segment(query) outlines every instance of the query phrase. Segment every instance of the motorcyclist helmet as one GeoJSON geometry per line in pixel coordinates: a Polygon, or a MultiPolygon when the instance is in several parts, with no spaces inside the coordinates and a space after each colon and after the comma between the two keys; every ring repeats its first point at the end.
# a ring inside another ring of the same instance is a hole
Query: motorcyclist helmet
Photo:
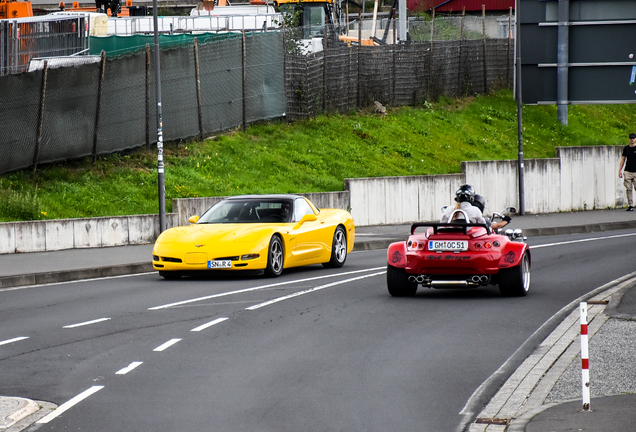
{"type": "Polygon", "coordinates": [[[475,194],[474,199],[472,203],[472,205],[478,208],[482,213],[483,214],[484,213],[485,205],[486,202],[484,197],[478,194],[475,194]]]}
{"type": "Polygon", "coordinates": [[[465,201],[472,204],[474,200],[475,196],[475,192],[473,186],[466,184],[462,184],[456,192],[455,202],[456,201],[461,203],[465,201]]]}

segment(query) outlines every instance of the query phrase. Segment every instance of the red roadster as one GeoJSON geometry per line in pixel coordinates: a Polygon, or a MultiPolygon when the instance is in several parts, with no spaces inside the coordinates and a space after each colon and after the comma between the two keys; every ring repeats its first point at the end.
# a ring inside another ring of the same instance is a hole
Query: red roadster
{"type": "Polygon", "coordinates": [[[443,223],[431,222],[413,224],[407,241],[393,243],[388,247],[387,285],[389,293],[393,296],[414,296],[419,285],[430,288],[473,288],[498,284],[502,296],[525,296],[529,291],[531,256],[530,251],[520,230],[507,229],[504,235],[494,233],[488,224],[456,222],[443,223]],[[418,227],[428,227],[425,233],[418,234],[414,233],[418,227]]]}

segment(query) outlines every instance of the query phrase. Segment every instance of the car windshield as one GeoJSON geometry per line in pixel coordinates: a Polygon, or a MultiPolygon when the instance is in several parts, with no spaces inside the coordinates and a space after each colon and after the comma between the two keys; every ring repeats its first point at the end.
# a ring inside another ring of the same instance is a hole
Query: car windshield
{"type": "Polygon", "coordinates": [[[246,199],[244,200],[225,200],[218,203],[212,207],[201,217],[197,223],[201,224],[220,223],[283,223],[290,222],[292,213],[291,210],[292,204],[291,200],[268,200],[246,199]]]}

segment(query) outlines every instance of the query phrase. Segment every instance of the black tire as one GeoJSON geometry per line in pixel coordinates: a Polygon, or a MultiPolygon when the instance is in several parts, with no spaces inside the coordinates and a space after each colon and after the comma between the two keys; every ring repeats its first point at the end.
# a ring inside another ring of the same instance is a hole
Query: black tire
{"type": "Polygon", "coordinates": [[[278,277],[282,273],[284,265],[284,253],[282,241],[278,235],[274,235],[270,241],[268,252],[267,266],[265,270],[265,275],[268,277],[278,277]]]}
{"type": "Polygon", "coordinates": [[[520,265],[513,268],[505,269],[501,270],[499,274],[499,288],[502,296],[511,297],[519,297],[526,296],[530,287],[530,258],[527,252],[525,253],[521,260],[520,265]]]}
{"type": "Polygon", "coordinates": [[[338,226],[335,231],[332,244],[331,257],[329,262],[323,264],[324,267],[331,268],[338,268],[342,267],[345,263],[347,256],[347,239],[345,230],[342,226],[338,226]]]}
{"type": "Polygon", "coordinates": [[[406,270],[388,265],[387,268],[387,287],[391,296],[397,297],[414,296],[416,293],[418,284],[415,282],[410,282],[408,279],[408,274],[406,270]]]}
{"type": "Polygon", "coordinates": [[[181,278],[182,276],[181,272],[175,271],[159,271],[159,275],[165,279],[170,280],[176,280],[181,278]]]}

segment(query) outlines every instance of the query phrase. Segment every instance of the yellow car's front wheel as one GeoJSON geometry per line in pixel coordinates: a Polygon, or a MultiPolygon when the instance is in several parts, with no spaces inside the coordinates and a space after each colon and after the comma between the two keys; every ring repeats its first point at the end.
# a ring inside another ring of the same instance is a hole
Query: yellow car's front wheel
{"type": "Polygon", "coordinates": [[[282,241],[278,235],[274,235],[270,241],[268,252],[268,256],[267,265],[265,271],[265,275],[269,277],[278,277],[282,273],[284,264],[284,251],[282,241]]]}

